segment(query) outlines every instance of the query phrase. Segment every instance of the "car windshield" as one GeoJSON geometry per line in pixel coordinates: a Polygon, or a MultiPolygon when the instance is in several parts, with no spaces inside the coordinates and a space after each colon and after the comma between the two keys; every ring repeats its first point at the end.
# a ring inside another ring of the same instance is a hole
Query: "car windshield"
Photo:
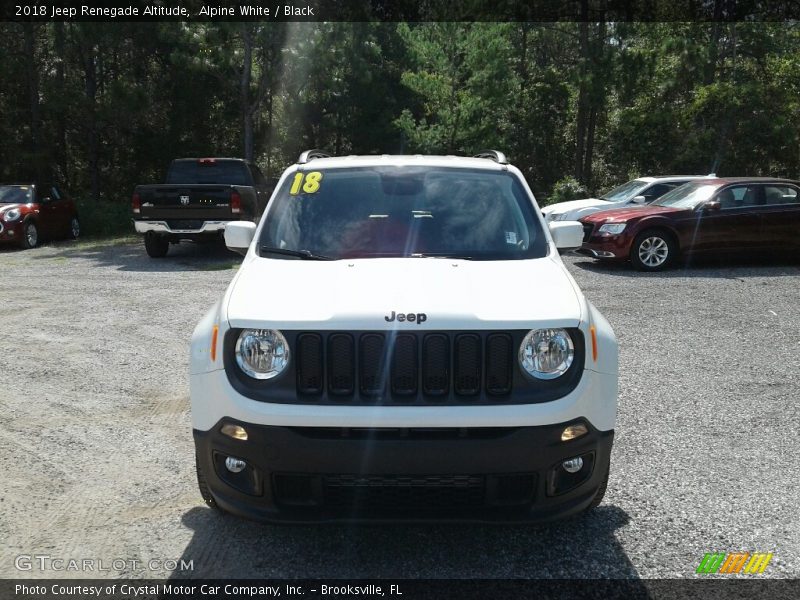
{"type": "Polygon", "coordinates": [[[647,185],[647,182],[639,180],[633,180],[619,186],[600,196],[600,199],[612,202],[622,202],[634,198],[638,191],[639,191],[647,185]]]}
{"type": "Polygon", "coordinates": [[[696,182],[685,184],[672,190],[651,204],[651,206],[664,206],[676,208],[692,209],[696,208],[699,204],[706,201],[711,198],[720,185],[696,182]]]}
{"type": "Polygon", "coordinates": [[[481,260],[499,260],[533,258],[547,255],[547,244],[540,223],[534,216],[533,205],[516,175],[507,172],[479,169],[381,166],[361,168],[307,169],[291,174],[270,204],[259,243],[261,255],[276,258],[296,258],[445,257],[481,260]]]}
{"type": "Polygon", "coordinates": [[[0,188],[0,203],[28,203],[32,202],[32,186],[10,185],[2,185],[0,188]]]}

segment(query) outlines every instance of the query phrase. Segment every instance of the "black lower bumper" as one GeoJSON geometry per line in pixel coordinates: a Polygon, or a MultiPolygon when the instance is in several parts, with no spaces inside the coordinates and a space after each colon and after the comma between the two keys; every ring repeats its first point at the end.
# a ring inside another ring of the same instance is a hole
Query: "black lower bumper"
{"type": "Polygon", "coordinates": [[[580,421],[539,427],[424,429],[367,429],[260,426],[224,419],[209,431],[194,431],[198,462],[212,496],[223,510],[250,519],[281,522],[435,520],[506,522],[545,521],[569,516],[588,508],[607,476],[614,431],[599,432],[586,422],[590,432],[577,439],[562,443],[561,434],[566,426],[580,421]],[[219,432],[224,423],[239,424],[247,430],[248,441],[235,440],[219,432]],[[247,462],[246,469],[234,474],[224,465],[227,457],[239,458],[247,462]],[[580,456],[584,465],[573,475],[563,468],[562,461],[580,456]]]}

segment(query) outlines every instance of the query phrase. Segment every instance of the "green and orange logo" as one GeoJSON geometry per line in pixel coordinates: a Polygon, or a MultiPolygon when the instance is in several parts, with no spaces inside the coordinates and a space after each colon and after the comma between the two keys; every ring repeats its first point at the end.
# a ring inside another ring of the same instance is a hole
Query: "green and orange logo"
{"type": "Polygon", "coordinates": [[[773,557],[773,553],[760,553],[738,552],[736,553],[706,553],[696,570],[696,573],[707,574],[713,573],[732,574],[742,573],[749,574],[762,574],[773,557]]]}

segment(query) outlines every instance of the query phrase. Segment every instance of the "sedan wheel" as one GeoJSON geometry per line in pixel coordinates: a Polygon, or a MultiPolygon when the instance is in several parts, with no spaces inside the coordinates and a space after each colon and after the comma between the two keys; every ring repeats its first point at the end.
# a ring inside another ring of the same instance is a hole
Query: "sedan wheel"
{"type": "Polygon", "coordinates": [[[34,248],[38,243],[38,230],[36,224],[33,222],[27,222],[23,228],[23,235],[21,241],[22,247],[27,249],[34,248]]]}
{"type": "Polygon", "coordinates": [[[77,239],[80,234],[80,225],[79,221],[77,217],[72,217],[70,224],[70,237],[73,239],[77,239]]]}
{"type": "Polygon", "coordinates": [[[660,231],[646,231],[639,235],[634,242],[631,253],[631,260],[635,267],[642,270],[646,270],[655,271],[664,269],[671,263],[677,253],[677,248],[670,235],[660,231]]]}

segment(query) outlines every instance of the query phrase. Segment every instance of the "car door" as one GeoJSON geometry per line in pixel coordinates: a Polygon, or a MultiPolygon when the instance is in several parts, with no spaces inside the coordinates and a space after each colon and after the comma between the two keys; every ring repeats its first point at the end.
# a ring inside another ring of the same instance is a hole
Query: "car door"
{"type": "Polygon", "coordinates": [[[38,228],[40,237],[51,237],[59,235],[60,217],[59,219],[60,209],[59,205],[52,195],[52,185],[48,184],[37,184],[35,190],[35,195],[39,208],[38,228]]]}
{"type": "Polygon", "coordinates": [[[785,183],[763,184],[764,200],[763,206],[760,208],[762,223],[761,235],[765,249],[785,251],[793,247],[797,248],[800,244],[800,194],[798,187],[785,183]]]}
{"type": "Polygon", "coordinates": [[[711,199],[711,203],[719,203],[717,210],[709,210],[702,206],[697,209],[694,230],[688,235],[689,241],[686,251],[714,253],[746,253],[758,250],[764,243],[761,234],[760,198],[763,191],[762,186],[754,184],[731,185],[721,190],[711,199]]]}

